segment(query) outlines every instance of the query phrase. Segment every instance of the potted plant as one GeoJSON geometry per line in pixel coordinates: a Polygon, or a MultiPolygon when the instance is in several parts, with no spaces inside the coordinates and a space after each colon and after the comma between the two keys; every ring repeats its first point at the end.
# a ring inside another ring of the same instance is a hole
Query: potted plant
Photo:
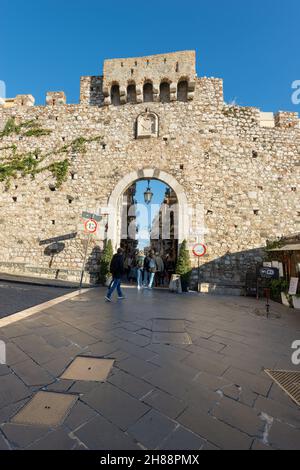
{"type": "Polygon", "coordinates": [[[110,266],[113,255],[113,249],[111,240],[108,240],[103,251],[100,263],[100,282],[105,286],[109,283],[110,279],[110,266]]]}
{"type": "Polygon", "coordinates": [[[279,279],[281,280],[272,280],[270,285],[271,289],[271,297],[273,301],[279,302],[281,301],[283,305],[290,307],[290,297],[288,293],[289,285],[287,281],[283,279],[279,279]]]}
{"type": "Polygon", "coordinates": [[[180,275],[182,291],[184,292],[188,292],[191,274],[192,269],[191,266],[191,262],[189,252],[187,248],[187,244],[186,240],[184,240],[181,245],[180,249],[177,263],[176,268],[176,274],[180,275]]]}

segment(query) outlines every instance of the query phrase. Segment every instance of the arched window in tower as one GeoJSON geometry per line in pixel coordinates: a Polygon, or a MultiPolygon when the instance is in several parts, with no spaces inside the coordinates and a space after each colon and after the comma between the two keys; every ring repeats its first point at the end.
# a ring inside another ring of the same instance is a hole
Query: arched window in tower
{"type": "Polygon", "coordinates": [[[135,104],[137,102],[137,98],[136,87],[134,84],[129,84],[127,88],[127,102],[130,103],[135,104]]]}
{"type": "Polygon", "coordinates": [[[177,101],[186,102],[188,101],[188,82],[185,80],[178,82],[177,98],[179,100],[177,101]]]}
{"type": "Polygon", "coordinates": [[[119,85],[113,85],[111,89],[111,101],[112,105],[117,106],[121,105],[120,104],[120,90],[119,85]]]}
{"type": "Polygon", "coordinates": [[[143,96],[144,102],[153,102],[154,99],[153,94],[153,87],[152,83],[146,83],[143,88],[143,96]]]}
{"type": "Polygon", "coordinates": [[[162,82],[160,86],[160,101],[163,103],[169,103],[170,101],[170,84],[167,82],[162,82]]]}

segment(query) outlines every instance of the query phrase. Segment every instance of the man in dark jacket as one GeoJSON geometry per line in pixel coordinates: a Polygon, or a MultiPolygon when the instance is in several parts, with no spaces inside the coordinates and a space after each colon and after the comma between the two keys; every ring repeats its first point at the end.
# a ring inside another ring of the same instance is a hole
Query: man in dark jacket
{"type": "Polygon", "coordinates": [[[113,256],[111,263],[110,268],[111,275],[112,273],[113,280],[111,284],[106,297],[105,296],[106,301],[111,302],[111,298],[114,291],[117,289],[119,299],[124,299],[124,297],[121,288],[121,282],[122,276],[124,273],[124,256],[123,251],[120,247],[117,252],[118,253],[113,256]]]}

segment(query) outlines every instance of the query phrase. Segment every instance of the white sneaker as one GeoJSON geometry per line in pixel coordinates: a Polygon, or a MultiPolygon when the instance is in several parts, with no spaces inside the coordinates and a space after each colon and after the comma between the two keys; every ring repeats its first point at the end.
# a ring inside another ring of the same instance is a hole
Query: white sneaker
{"type": "Polygon", "coordinates": [[[112,302],[111,297],[110,299],[107,295],[105,298],[105,300],[108,302],[112,302]]]}

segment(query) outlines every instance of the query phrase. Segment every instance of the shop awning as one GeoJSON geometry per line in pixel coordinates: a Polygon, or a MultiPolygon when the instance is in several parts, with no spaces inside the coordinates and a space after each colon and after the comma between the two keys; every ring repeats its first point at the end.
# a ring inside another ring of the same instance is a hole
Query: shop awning
{"type": "Polygon", "coordinates": [[[292,251],[300,251],[300,244],[291,244],[289,245],[285,245],[279,248],[275,248],[267,251],[273,252],[277,252],[292,251]]]}

